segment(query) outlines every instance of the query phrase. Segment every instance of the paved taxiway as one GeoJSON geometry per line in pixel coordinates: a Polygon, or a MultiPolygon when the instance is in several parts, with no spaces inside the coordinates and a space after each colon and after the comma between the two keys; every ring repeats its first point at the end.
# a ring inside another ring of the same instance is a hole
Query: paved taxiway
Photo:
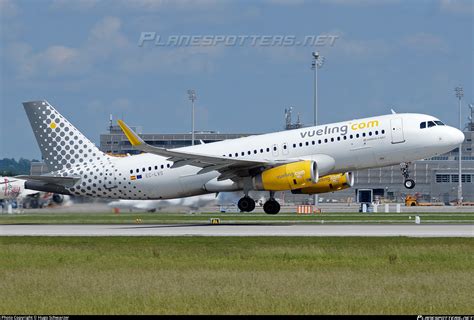
{"type": "Polygon", "coordinates": [[[225,225],[168,224],[166,225],[0,225],[0,236],[382,236],[433,237],[474,237],[474,224],[438,225],[271,225],[267,224],[225,225]]]}

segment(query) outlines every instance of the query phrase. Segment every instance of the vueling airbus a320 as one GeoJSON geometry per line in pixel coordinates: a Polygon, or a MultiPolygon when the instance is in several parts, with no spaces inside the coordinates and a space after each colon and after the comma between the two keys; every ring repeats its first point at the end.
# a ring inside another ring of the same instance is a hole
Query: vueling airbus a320
{"type": "Polygon", "coordinates": [[[146,143],[123,122],[119,120],[119,124],[132,145],[144,153],[125,157],[115,157],[104,154],[46,101],[32,101],[23,104],[45,161],[51,172],[40,176],[20,176],[28,180],[25,187],[35,190],[94,197],[129,199],[166,199],[192,196],[200,194],[242,190],[243,196],[237,205],[241,211],[252,212],[255,207],[255,201],[247,195],[252,190],[269,191],[269,198],[264,205],[264,211],[269,214],[277,214],[281,207],[274,197],[276,191],[290,190],[294,193],[311,194],[337,191],[353,186],[352,170],[380,167],[401,163],[406,188],[412,189],[416,183],[409,177],[408,164],[412,161],[445,153],[459,146],[464,139],[463,133],[458,129],[445,125],[433,116],[418,114],[394,114],[253,136],[218,142],[174,149],[157,148],[146,143]]]}

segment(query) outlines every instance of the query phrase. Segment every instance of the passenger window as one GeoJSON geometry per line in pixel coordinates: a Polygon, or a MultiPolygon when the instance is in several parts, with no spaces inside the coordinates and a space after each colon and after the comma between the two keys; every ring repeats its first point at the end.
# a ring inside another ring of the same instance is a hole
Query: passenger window
{"type": "Polygon", "coordinates": [[[142,168],[142,172],[145,172],[147,170],[144,168],[142,168]]]}
{"type": "Polygon", "coordinates": [[[299,145],[301,148],[303,144],[300,142],[299,145]]]}
{"type": "Polygon", "coordinates": [[[293,148],[296,148],[296,144],[293,144],[293,148]]]}
{"type": "Polygon", "coordinates": [[[161,165],[161,169],[164,169],[164,165],[161,165]]]}
{"type": "Polygon", "coordinates": [[[170,164],[167,164],[167,168],[170,168],[170,164]]]}
{"type": "Polygon", "coordinates": [[[238,153],[235,153],[235,157],[238,157],[238,153]]]}
{"type": "Polygon", "coordinates": [[[327,143],[328,141],[328,139],[324,139],[324,142],[327,143]]]}
{"type": "Polygon", "coordinates": [[[359,138],[360,135],[358,134],[356,134],[356,138],[359,138]]]}
{"type": "MultiPolygon", "coordinates": [[[[270,148],[266,148],[266,151],[269,152],[270,152],[270,148]]],[[[293,146],[296,147],[296,145],[293,146]]]]}
{"type": "Polygon", "coordinates": [[[307,140],[306,145],[307,146],[309,146],[309,142],[307,140]]]}
{"type": "Polygon", "coordinates": [[[362,136],[365,137],[366,135],[365,131],[363,134],[362,132],[362,136]]]}
{"type": "Polygon", "coordinates": [[[340,141],[341,139],[339,135],[337,138],[337,141],[340,141]]]}
{"type": "Polygon", "coordinates": [[[254,150],[254,154],[257,154],[257,150],[254,150]]]}
{"type": "Polygon", "coordinates": [[[241,155],[244,156],[246,154],[243,152],[241,152],[241,155]]]}
{"type": "Polygon", "coordinates": [[[321,144],[323,142],[320,140],[318,140],[318,144],[321,144]]]}
{"type": "Polygon", "coordinates": [[[287,149],[287,145],[286,144],[282,147],[286,150],[287,149]]]}
{"type": "Polygon", "coordinates": [[[331,138],[331,142],[334,142],[334,138],[331,138]]]}
{"type": "Polygon", "coordinates": [[[350,138],[351,139],[353,139],[353,135],[351,133],[350,138]]]}
{"type": "Polygon", "coordinates": [[[232,157],[232,154],[227,155],[230,157],[232,157]]]}
{"type": "Polygon", "coordinates": [[[275,151],[277,151],[277,147],[276,146],[272,149],[275,151]]]}
{"type": "Polygon", "coordinates": [[[372,132],[369,132],[369,136],[372,136],[372,132]]]}
{"type": "Polygon", "coordinates": [[[422,122],[421,124],[420,122],[420,129],[422,129],[426,128],[426,122],[422,122]]]}
{"type": "Polygon", "coordinates": [[[385,134],[385,130],[383,129],[381,132],[382,135],[385,134]]]}
{"type": "Polygon", "coordinates": [[[136,173],[139,173],[139,169],[136,169],[136,173]]]}
{"type": "Polygon", "coordinates": [[[378,135],[378,131],[375,131],[375,135],[378,135]]]}
{"type": "Polygon", "coordinates": [[[429,121],[428,124],[428,128],[430,128],[436,126],[434,122],[433,121],[429,121]]]}
{"type": "Polygon", "coordinates": [[[347,136],[344,135],[343,138],[345,140],[347,140],[347,136]]]}
{"type": "Polygon", "coordinates": [[[248,155],[251,155],[251,151],[248,151],[248,155]]]}
{"type": "Polygon", "coordinates": [[[260,153],[263,153],[265,151],[262,149],[260,149],[260,153]]]}
{"type": "Polygon", "coordinates": [[[133,170],[130,170],[130,174],[133,174],[133,170]]]}
{"type": "Polygon", "coordinates": [[[156,171],[158,168],[158,166],[157,166],[154,167],[156,171]]]}

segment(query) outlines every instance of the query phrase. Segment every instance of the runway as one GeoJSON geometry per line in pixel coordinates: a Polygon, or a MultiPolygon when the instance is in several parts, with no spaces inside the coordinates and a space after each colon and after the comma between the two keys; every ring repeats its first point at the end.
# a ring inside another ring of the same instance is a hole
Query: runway
{"type": "Polygon", "coordinates": [[[269,225],[262,224],[230,225],[168,224],[164,225],[0,225],[0,236],[236,236],[320,236],[336,236],[343,237],[350,236],[363,237],[367,236],[374,237],[403,236],[408,237],[474,237],[474,224],[440,225],[269,225]]]}

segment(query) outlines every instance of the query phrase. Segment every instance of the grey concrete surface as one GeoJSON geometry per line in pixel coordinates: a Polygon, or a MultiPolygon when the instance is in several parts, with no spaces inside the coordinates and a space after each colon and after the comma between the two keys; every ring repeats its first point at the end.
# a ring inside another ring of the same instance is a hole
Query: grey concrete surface
{"type": "Polygon", "coordinates": [[[234,225],[181,224],[167,225],[42,225],[0,225],[0,236],[358,236],[376,236],[380,237],[393,236],[420,237],[474,237],[474,224],[440,225],[274,225],[260,224],[234,225]]]}

